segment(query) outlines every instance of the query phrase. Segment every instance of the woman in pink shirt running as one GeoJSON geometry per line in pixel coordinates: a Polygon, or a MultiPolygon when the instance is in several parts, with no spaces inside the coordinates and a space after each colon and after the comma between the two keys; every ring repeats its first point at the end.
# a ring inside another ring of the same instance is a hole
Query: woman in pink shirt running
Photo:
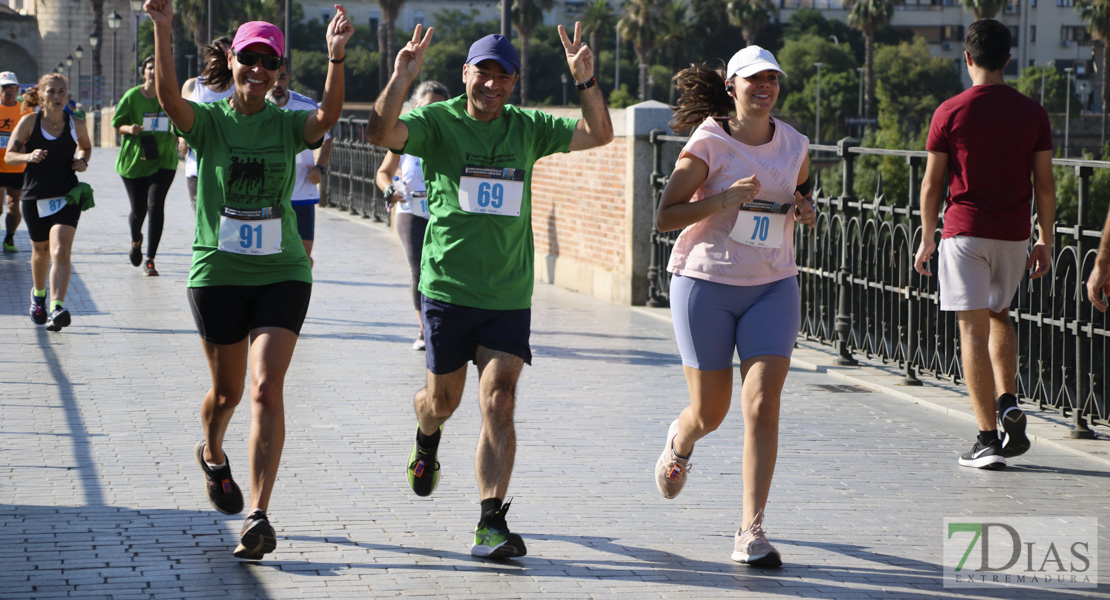
{"type": "Polygon", "coordinates": [[[788,125],[770,116],[779,94],[779,76],[784,74],[771,52],[756,46],[748,46],[731,57],[725,74],[704,66],[686,69],[674,77],[682,94],[671,126],[678,132],[694,129],[662,194],[657,220],[659,231],[682,229],[670,259],[672,316],[692,403],[671,424],[656,469],[657,486],[666,499],[677,496],[685,482],[695,442],[716,429],[724,420],[732,401],[734,351],[740,357],[741,405],[745,423],[743,459],[743,513],[731,559],[751,566],[780,567],[782,557],[766,539],[762,524],[777,455],[779,404],[800,322],[800,302],[793,246],[794,222],[813,225],[815,213],[810,197],[808,140],[788,125]]]}

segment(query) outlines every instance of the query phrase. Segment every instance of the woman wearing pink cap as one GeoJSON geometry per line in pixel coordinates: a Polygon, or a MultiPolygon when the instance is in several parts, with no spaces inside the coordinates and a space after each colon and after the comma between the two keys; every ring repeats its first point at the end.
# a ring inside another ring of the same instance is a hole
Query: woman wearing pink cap
{"type": "Polygon", "coordinates": [[[672,274],[670,294],[673,321],[692,403],[671,424],[656,469],[657,486],[665,498],[675,498],[684,486],[695,442],[716,429],[726,417],[732,400],[734,351],[740,355],[741,405],[745,426],[743,457],[743,512],[731,559],[754,566],[780,567],[782,557],[767,540],[762,525],[777,455],[779,404],[800,322],[800,303],[793,247],[793,223],[814,223],[809,181],[808,140],[788,125],[770,116],[778,97],[781,69],[771,53],[757,46],[748,46],[731,57],[725,75],[704,65],[683,70],[674,77],[681,94],[671,127],[677,132],[693,131],[662,194],[657,220],[659,231],[683,229],[675,244],[668,269],[672,274]]]}
{"type": "Polygon", "coordinates": [[[327,28],[326,41],[330,61],[323,98],[317,111],[284,111],[266,101],[266,94],[275,84],[283,60],[284,38],[280,28],[261,21],[240,25],[225,61],[236,89],[229,98],[205,105],[183,100],[176,78],[170,44],[173,0],[146,0],[144,8],[155,24],[155,76],[158,99],[177,131],[197,153],[198,184],[193,261],[187,285],[189,300],[213,380],[200,408],[205,437],[195,447],[195,458],[204,472],[210,504],[227,515],[242,511],[243,497],[232,477],[223,442],[231,417],[241,398],[248,362],[251,366],[250,512],[243,526],[234,556],[255,561],[276,548],[276,534],[266,515],[284,443],[283,383],[309,303],[312,279],[308,258],[298,235],[290,199],[295,181],[296,154],[320,146],[325,133],[338,121],[343,103],[345,46],[354,30],[342,5],[327,28]]]}

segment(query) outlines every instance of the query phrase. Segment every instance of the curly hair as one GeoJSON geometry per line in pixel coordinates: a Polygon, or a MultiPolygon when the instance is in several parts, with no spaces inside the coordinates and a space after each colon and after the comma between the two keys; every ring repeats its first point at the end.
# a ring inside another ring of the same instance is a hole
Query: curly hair
{"type": "Polygon", "coordinates": [[[232,40],[225,35],[214,40],[202,49],[202,59],[205,64],[200,76],[204,78],[206,85],[217,90],[226,90],[232,83],[232,73],[227,64],[227,54],[231,48],[232,40]]]}
{"type": "Polygon", "coordinates": [[[42,76],[35,87],[30,88],[22,94],[22,105],[25,110],[31,110],[36,107],[44,105],[45,101],[42,97],[43,90],[48,86],[50,81],[57,80],[61,80],[65,85],[68,93],[68,79],[62,74],[51,72],[42,76]]]}
{"type": "Polygon", "coordinates": [[[672,77],[676,87],[679,91],[679,97],[676,105],[671,107],[675,111],[670,125],[674,131],[681,134],[697,127],[708,117],[731,116],[735,110],[734,100],[727,92],[725,79],[722,70],[711,67],[707,62],[700,65],[693,64],[672,77]]]}

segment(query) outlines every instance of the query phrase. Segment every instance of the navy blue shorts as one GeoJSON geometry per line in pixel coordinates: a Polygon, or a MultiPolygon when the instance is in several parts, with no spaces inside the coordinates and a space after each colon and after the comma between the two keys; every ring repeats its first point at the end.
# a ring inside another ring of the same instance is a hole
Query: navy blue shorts
{"type": "Polygon", "coordinates": [[[530,308],[525,309],[500,311],[466,307],[436,300],[421,295],[421,315],[425,331],[427,369],[437,375],[453,373],[470,361],[476,362],[477,346],[518,356],[527,364],[531,364],[530,339],[530,308]]]}
{"type": "Polygon", "coordinates": [[[315,204],[310,204],[296,205],[292,206],[297,219],[298,232],[303,241],[314,241],[315,204]]]}
{"type": "Polygon", "coordinates": [[[212,286],[187,288],[190,305],[199,334],[205,341],[222,345],[234,344],[242,340],[254,329],[264,327],[280,327],[299,334],[307,313],[312,285],[301,281],[285,281],[268,285],[254,286],[212,286]]]}

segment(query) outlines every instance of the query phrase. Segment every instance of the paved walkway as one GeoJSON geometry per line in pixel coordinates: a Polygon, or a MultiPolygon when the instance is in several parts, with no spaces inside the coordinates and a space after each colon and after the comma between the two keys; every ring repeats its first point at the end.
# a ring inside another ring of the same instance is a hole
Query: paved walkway
{"type": "MultiPolygon", "coordinates": [[[[192,218],[183,180],[176,181],[169,200],[167,226],[157,262],[162,277],[146,278],[127,262],[127,199],[112,167],[115,151],[97,148],[88,178],[97,191],[97,208],[85,213],[78,231],[69,298],[74,324],[58,334],[33,326],[26,315],[30,251],[25,229],[16,237],[21,253],[0,257],[0,584],[0,598],[367,598],[405,596],[464,598],[910,598],[1110,598],[1110,484],[1104,439],[1081,447],[1058,445],[1067,428],[1049,421],[1036,425],[1034,448],[1002,473],[963,469],[955,461],[975,432],[962,405],[936,386],[883,393],[893,376],[876,369],[832,370],[828,355],[808,346],[801,348],[784,394],[779,463],[765,526],[787,563],[780,571],[751,570],[728,560],[739,515],[742,424],[737,410],[718,431],[698,444],[689,486],[676,501],[660,498],[651,473],[668,423],[688,401],[669,322],[650,311],[615,306],[537,283],[533,325],[534,363],[521,378],[517,419],[520,447],[513,481],[510,525],[528,542],[529,556],[504,564],[474,559],[467,554],[479,510],[472,465],[478,418],[473,375],[462,406],[445,428],[440,489],[428,500],[411,494],[403,474],[415,427],[411,397],[423,380],[423,354],[409,349],[418,327],[408,299],[407,272],[400,246],[385,228],[325,208],[318,213],[314,296],[286,387],[288,440],[270,513],[279,534],[279,549],[260,564],[243,563],[230,556],[241,520],[211,511],[191,451],[200,434],[197,409],[209,378],[185,298],[192,218]],[[1100,516],[1100,588],[1058,592],[1025,586],[983,590],[942,587],[943,518],[1100,516]]],[[[232,422],[226,447],[245,487],[247,405],[232,422]]]]}

